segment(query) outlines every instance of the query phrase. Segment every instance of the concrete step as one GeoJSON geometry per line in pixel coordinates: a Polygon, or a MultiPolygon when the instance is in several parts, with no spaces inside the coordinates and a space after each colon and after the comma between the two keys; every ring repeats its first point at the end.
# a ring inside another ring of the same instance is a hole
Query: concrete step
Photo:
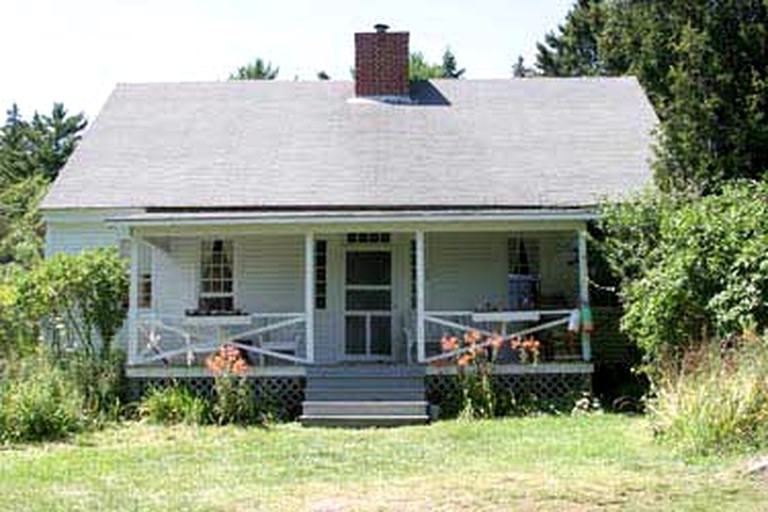
{"type": "Polygon", "coordinates": [[[402,416],[411,417],[426,415],[428,403],[423,401],[304,401],[303,406],[303,415],[309,417],[355,416],[388,417],[402,416]]]}
{"type": "Polygon", "coordinates": [[[420,389],[424,389],[424,379],[407,377],[356,376],[342,377],[337,376],[331,377],[322,377],[315,376],[307,378],[307,387],[313,389],[420,389]]]}
{"type": "Polygon", "coordinates": [[[303,426],[312,427],[348,427],[359,428],[382,427],[392,427],[414,425],[423,425],[428,423],[429,417],[425,414],[424,415],[404,416],[341,415],[327,416],[314,416],[302,415],[300,419],[303,426]]]}
{"type": "Polygon", "coordinates": [[[306,370],[307,378],[320,377],[333,377],[348,378],[369,377],[380,377],[401,378],[405,377],[422,378],[426,375],[426,368],[419,366],[393,365],[362,365],[309,366],[306,370]]]}
{"type": "Polygon", "coordinates": [[[424,389],[366,389],[329,389],[310,387],[308,386],[305,391],[305,400],[310,401],[419,401],[424,399],[425,395],[424,389]]]}

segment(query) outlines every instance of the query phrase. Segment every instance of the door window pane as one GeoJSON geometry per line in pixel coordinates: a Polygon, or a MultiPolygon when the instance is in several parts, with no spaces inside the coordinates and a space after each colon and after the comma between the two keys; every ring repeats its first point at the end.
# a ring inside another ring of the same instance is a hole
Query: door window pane
{"type": "Polygon", "coordinates": [[[387,285],[391,283],[391,253],[384,251],[362,251],[358,252],[348,252],[346,256],[346,280],[347,284],[356,285],[387,285]]]}
{"type": "Polygon", "coordinates": [[[388,311],[391,307],[391,290],[347,290],[346,299],[346,311],[388,311]]]}
{"type": "Polygon", "coordinates": [[[346,353],[349,355],[366,355],[366,324],[364,316],[347,316],[346,319],[345,333],[346,353]]]}
{"type": "Polygon", "coordinates": [[[391,355],[391,325],[392,321],[391,316],[371,316],[371,353],[374,355],[391,355]]]}

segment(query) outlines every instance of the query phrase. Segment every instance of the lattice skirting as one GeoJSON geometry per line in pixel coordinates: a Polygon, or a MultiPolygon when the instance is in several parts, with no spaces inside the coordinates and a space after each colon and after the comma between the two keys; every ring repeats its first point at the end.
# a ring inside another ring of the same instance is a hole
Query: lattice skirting
{"type": "MultiPolygon", "coordinates": [[[[505,415],[530,412],[536,410],[550,411],[557,410],[570,410],[583,393],[591,391],[591,373],[543,373],[541,374],[513,374],[493,376],[493,388],[496,399],[498,415],[505,415]]],[[[461,402],[461,392],[457,375],[432,375],[426,377],[426,394],[429,402],[440,407],[441,417],[450,417],[456,415],[461,402]]]]}
{"type": "MultiPolygon", "coordinates": [[[[301,413],[301,406],[304,399],[305,377],[257,377],[247,379],[256,400],[263,404],[281,420],[293,420],[299,417],[301,413]]],[[[131,400],[137,401],[152,387],[161,387],[174,384],[187,387],[200,397],[211,399],[213,392],[213,379],[209,377],[193,377],[175,378],[153,377],[129,378],[129,388],[131,400]]]]}

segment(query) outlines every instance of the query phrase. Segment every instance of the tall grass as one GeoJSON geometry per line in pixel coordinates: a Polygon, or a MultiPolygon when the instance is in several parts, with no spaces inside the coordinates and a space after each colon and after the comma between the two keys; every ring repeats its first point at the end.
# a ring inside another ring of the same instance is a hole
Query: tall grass
{"type": "Polygon", "coordinates": [[[699,349],[688,353],[680,367],[664,371],[656,383],[655,396],[648,402],[648,409],[656,432],[663,438],[671,442],[687,455],[703,455],[747,451],[768,447],[768,336],[759,336],[749,333],[727,344],[699,349]]]}
{"type": "Polygon", "coordinates": [[[86,425],[86,413],[83,408],[83,397],[76,383],[64,369],[53,361],[45,351],[40,350],[35,353],[9,363],[4,369],[0,382],[0,442],[40,441],[58,439],[80,430],[86,425]]]}

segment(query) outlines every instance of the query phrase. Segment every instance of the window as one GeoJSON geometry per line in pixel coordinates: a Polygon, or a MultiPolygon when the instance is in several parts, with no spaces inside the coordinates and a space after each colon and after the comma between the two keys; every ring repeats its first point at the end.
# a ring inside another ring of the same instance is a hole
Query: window
{"type": "Polygon", "coordinates": [[[324,240],[318,240],[315,244],[315,308],[322,310],[326,308],[327,298],[327,242],[324,240]]]}
{"type": "Polygon", "coordinates": [[[537,276],[539,269],[539,249],[537,240],[519,236],[508,238],[508,273],[518,275],[528,275],[537,276]]]}
{"type": "Polygon", "coordinates": [[[152,256],[151,247],[144,243],[140,243],[138,250],[138,309],[151,309],[152,305],[152,256]]]}
{"type": "Polygon", "coordinates": [[[202,241],[201,248],[201,281],[199,299],[199,310],[204,313],[217,312],[230,312],[234,310],[234,284],[233,245],[231,241],[219,240],[202,241]]]}
{"type": "Polygon", "coordinates": [[[508,307],[513,310],[535,308],[538,299],[539,249],[538,240],[519,236],[508,238],[508,273],[507,277],[508,297],[508,307]]]}
{"type": "Polygon", "coordinates": [[[347,233],[347,243],[366,244],[372,244],[389,243],[391,238],[389,233],[347,233]]]}

